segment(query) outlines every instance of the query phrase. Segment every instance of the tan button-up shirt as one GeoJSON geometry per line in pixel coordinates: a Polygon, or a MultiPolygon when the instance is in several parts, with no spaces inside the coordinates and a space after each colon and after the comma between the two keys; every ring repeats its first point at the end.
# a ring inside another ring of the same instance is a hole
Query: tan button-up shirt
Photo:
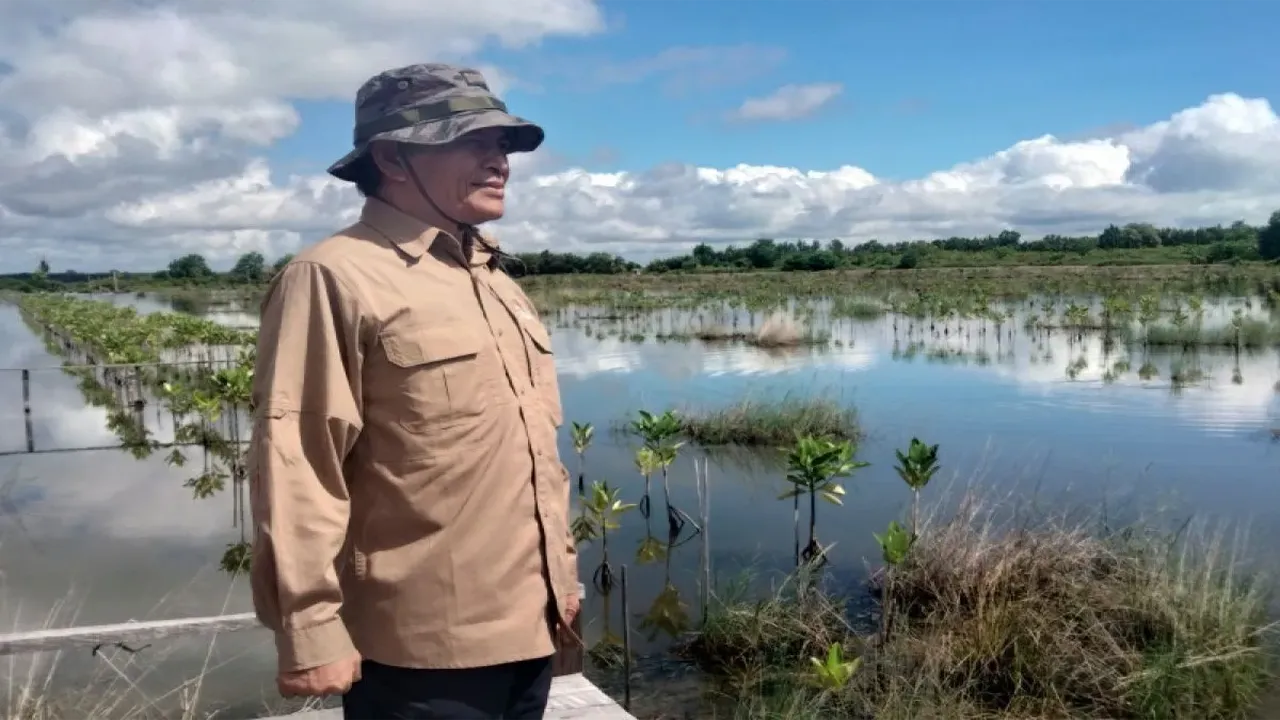
{"type": "Polygon", "coordinates": [[[569,596],[578,592],[575,548],[569,529],[569,481],[555,444],[562,413],[550,340],[529,299],[507,274],[491,267],[490,256],[478,242],[469,258],[458,239],[370,198],[358,223],[300,253],[274,280],[263,303],[253,395],[255,410],[251,488],[255,532],[251,575],[255,608],[261,621],[276,633],[280,670],[306,669],[341,659],[358,649],[366,658],[390,665],[421,668],[474,668],[553,654],[552,636],[569,596]]]}

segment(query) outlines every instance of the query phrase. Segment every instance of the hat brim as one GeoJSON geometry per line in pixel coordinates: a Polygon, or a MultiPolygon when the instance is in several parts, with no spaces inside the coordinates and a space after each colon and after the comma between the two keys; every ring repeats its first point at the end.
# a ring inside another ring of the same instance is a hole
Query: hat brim
{"type": "Polygon", "coordinates": [[[509,143],[508,153],[532,152],[541,145],[546,135],[541,126],[499,110],[484,110],[459,114],[373,135],[328,168],[328,173],[344,181],[354,181],[356,174],[353,170],[372,142],[382,140],[424,145],[444,145],[472,132],[496,127],[505,129],[509,143]]]}

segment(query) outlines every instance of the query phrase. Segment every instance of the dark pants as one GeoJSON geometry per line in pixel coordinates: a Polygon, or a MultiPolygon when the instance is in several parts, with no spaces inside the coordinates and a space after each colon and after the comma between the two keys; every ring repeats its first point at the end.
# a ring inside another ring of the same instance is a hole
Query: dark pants
{"type": "Polygon", "coordinates": [[[395,667],[364,660],[361,669],[362,677],[343,697],[343,720],[541,720],[547,704],[552,680],[552,657],[467,669],[416,669],[395,667]]]}

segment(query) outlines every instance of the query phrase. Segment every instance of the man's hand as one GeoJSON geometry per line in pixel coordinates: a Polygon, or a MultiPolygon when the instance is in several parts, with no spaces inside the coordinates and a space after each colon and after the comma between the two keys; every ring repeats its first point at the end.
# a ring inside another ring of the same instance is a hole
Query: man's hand
{"type": "Polygon", "coordinates": [[[285,697],[338,695],[346,693],[361,676],[361,656],[357,653],[347,658],[327,665],[304,670],[278,674],[277,683],[280,694],[285,697]]]}
{"type": "Polygon", "coordinates": [[[567,597],[564,615],[565,622],[571,625],[580,611],[580,607],[581,599],[576,592],[567,597]]]}
{"type": "Polygon", "coordinates": [[[576,592],[567,597],[564,608],[562,621],[559,625],[560,644],[567,646],[571,643],[581,645],[582,641],[572,629],[572,624],[580,611],[581,598],[576,592]]]}

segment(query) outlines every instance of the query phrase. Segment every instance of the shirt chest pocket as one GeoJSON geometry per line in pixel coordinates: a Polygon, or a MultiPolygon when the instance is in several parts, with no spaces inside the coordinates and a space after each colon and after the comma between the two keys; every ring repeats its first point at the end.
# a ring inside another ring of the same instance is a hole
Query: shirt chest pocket
{"type": "Polygon", "coordinates": [[[530,362],[532,379],[535,388],[550,412],[554,424],[558,427],[562,422],[562,410],[554,357],[549,335],[542,323],[535,319],[531,320],[521,317],[518,321],[523,330],[530,362]]]}
{"type": "Polygon", "coordinates": [[[388,376],[383,379],[394,408],[391,413],[397,423],[410,432],[421,433],[466,421],[482,414],[491,399],[495,382],[490,353],[481,336],[468,327],[455,325],[421,325],[385,331],[380,338],[388,363],[388,376]]]}

